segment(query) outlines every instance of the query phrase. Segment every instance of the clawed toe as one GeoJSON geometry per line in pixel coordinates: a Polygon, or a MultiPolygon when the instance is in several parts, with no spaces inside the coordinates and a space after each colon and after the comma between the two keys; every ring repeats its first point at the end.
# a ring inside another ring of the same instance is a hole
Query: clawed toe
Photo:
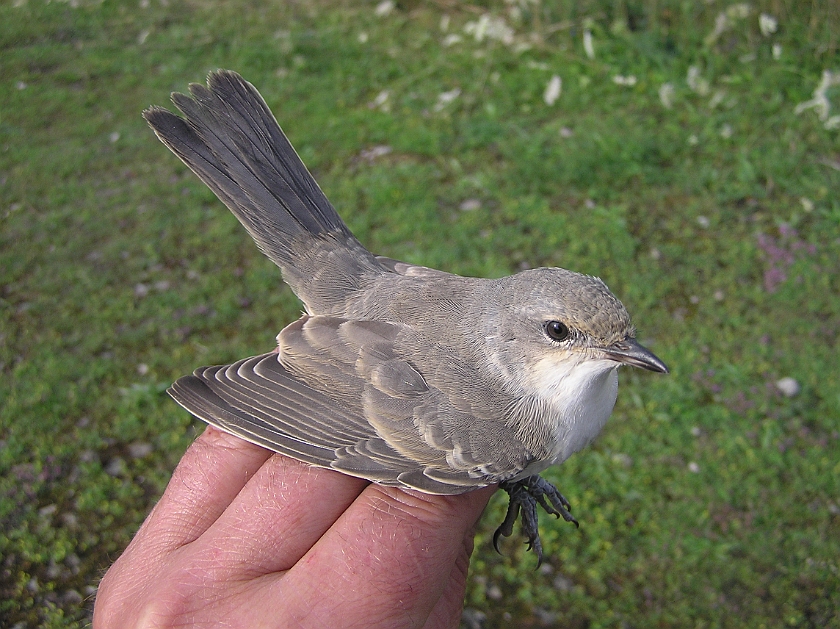
{"type": "Polygon", "coordinates": [[[538,560],[537,566],[541,565],[543,556],[538,524],[537,503],[548,513],[579,526],[578,522],[570,513],[571,507],[567,499],[550,483],[538,475],[534,475],[521,480],[502,482],[499,486],[508,493],[510,500],[505,519],[495,532],[493,538],[494,548],[499,552],[498,541],[501,536],[508,537],[512,534],[514,525],[521,512],[523,534],[527,540],[528,548],[536,553],[538,560]]]}

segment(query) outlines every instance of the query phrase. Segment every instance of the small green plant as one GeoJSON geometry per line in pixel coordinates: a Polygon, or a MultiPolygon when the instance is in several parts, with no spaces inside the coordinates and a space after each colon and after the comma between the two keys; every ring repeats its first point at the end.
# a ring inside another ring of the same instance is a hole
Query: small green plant
{"type": "Polygon", "coordinates": [[[554,265],[601,276],[632,311],[641,337],[673,368],[668,379],[627,373],[611,423],[594,445],[550,473],[572,504],[582,529],[543,519],[543,568],[512,541],[498,557],[489,540],[505,506],[494,498],[477,534],[464,626],[699,627],[840,627],[840,377],[840,212],[838,7],[831,3],[489,1],[465,6],[445,2],[309,3],[15,1],[0,7],[0,372],[0,625],[18,627],[85,627],[98,579],[127,543],[159,496],[180,456],[200,428],[163,393],[170,382],[196,367],[269,350],[279,329],[298,315],[301,306],[223,206],[159,145],[140,117],[141,110],[219,67],[234,69],[258,86],[311,170],[353,230],[373,252],[464,274],[500,276],[527,266],[554,265]]]}

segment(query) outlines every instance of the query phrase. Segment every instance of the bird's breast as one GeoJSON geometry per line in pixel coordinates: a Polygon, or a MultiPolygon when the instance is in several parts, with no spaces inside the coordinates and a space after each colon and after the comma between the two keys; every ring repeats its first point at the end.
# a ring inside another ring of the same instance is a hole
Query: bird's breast
{"type": "Polygon", "coordinates": [[[560,463],[590,443],[601,430],[612,412],[617,396],[617,365],[614,361],[589,359],[556,361],[547,359],[535,365],[530,382],[542,402],[543,416],[534,420],[542,423],[540,431],[553,443],[547,444],[543,468],[560,463]]]}

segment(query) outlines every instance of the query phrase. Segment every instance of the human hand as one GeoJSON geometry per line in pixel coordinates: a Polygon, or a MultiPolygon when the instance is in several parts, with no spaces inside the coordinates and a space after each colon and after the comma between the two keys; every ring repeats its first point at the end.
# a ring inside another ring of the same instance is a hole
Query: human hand
{"type": "Polygon", "coordinates": [[[328,627],[335,629],[354,627],[458,627],[475,525],[496,486],[456,496],[434,496],[377,485],[330,470],[315,468],[208,427],[186,452],[163,495],[121,557],[112,565],[99,586],[93,617],[93,629],[167,627],[328,627]]]}

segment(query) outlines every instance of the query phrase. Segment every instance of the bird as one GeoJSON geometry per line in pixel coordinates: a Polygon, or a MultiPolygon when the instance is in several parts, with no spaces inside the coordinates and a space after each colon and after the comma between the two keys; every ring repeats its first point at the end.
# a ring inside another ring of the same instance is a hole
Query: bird
{"type": "Polygon", "coordinates": [[[167,392],[180,406],[208,424],[275,452],[376,483],[431,494],[454,495],[495,484],[508,493],[509,507],[492,540],[497,552],[499,537],[510,537],[518,517],[529,548],[543,561],[537,507],[577,525],[568,500],[539,474],[588,445],[602,429],[616,404],[619,366],[626,365],[668,374],[666,364],[638,341],[628,311],[599,278],[559,268],[533,268],[502,278],[467,277],[372,254],[357,240],[304,165],[257,89],[234,71],[220,70],[209,73],[206,85],[191,83],[187,94],[174,92],[170,98],[180,114],[151,105],[142,115],[160,140],[216,194],[236,217],[304,305],[303,315],[283,328],[272,351],[226,365],[202,367],[174,382],[167,392]]]}

